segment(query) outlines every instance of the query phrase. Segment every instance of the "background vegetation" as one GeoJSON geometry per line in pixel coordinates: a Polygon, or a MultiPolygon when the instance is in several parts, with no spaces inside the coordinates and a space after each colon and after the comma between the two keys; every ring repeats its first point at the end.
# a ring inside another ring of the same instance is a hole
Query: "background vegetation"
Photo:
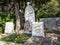
{"type": "Polygon", "coordinates": [[[12,14],[7,12],[7,13],[0,12],[0,33],[4,33],[3,32],[5,28],[5,23],[7,22],[11,22],[9,21],[14,22],[15,16],[12,14]]]}
{"type": "MultiPolygon", "coordinates": [[[[26,4],[28,2],[28,0],[2,0],[0,2],[0,32],[2,32],[2,31],[5,27],[5,23],[9,21],[11,21],[15,23],[16,23],[16,21],[19,15],[20,21],[20,25],[22,29],[24,26],[24,20],[25,20],[24,16],[26,4]],[[21,11],[20,12],[20,10],[21,10],[21,11]]],[[[60,17],[60,5],[59,0],[29,0],[29,1],[29,2],[33,3],[30,5],[32,5],[35,11],[35,13],[36,21],[40,19],[41,18],[45,18],[54,17],[52,18],[56,17],[60,17]]]]}
{"type": "MultiPolygon", "coordinates": [[[[20,22],[19,26],[21,26],[21,28],[23,29],[24,26],[24,20],[26,19],[24,18],[25,8],[26,8],[26,4],[28,1],[31,2],[32,7],[34,8],[35,12],[36,21],[39,20],[40,18],[49,18],[49,17],[53,17],[54,19],[55,17],[60,17],[60,0],[0,0],[0,33],[2,33],[2,32],[5,29],[5,23],[11,21],[14,22],[14,24],[16,24],[16,27],[15,28],[17,27],[17,22],[16,22],[18,19],[20,22]],[[20,20],[19,19],[20,19],[20,20]]],[[[12,34],[12,35],[5,37],[1,39],[0,40],[7,41],[7,42],[9,41],[9,42],[22,43],[27,40],[29,37],[31,37],[31,35],[26,35],[25,33],[24,35],[19,35],[20,34],[16,35],[16,34],[12,34]]],[[[58,32],[60,33],[58,30],[57,31],[51,31],[55,33],[58,33],[58,32]]],[[[18,29],[17,30],[18,30],[18,29]]],[[[18,32],[17,32],[18,33],[18,32]]]]}
{"type": "Polygon", "coordinates": [[[59,4],[57,0],[51,0],[50,2],[46,2],[46,3],[41,5],[41,6],[36,12],[36,19],[40,20],[38,19],[42,18],[48,18],[52,17],[52,18],[56,17],[60,17],[60,8],[59,4]]]}

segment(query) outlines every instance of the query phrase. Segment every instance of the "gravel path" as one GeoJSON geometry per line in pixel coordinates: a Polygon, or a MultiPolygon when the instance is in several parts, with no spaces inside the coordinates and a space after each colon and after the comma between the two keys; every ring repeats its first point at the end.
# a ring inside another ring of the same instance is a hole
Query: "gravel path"
{"type": "Polygon", "coordinates": [[[0,45],[21,45],[23,44],[18,44],[10,42],[8,42],[0,41],[0,45]]]}

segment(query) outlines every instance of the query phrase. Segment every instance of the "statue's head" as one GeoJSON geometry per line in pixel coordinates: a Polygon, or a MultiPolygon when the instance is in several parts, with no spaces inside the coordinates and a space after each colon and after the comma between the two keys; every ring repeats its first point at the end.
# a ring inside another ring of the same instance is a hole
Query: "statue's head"
{"type": "Polygon", "coordinates": [[[28,2],[27,1],[27,5],[30,5],[32,3],[28,2]]]}

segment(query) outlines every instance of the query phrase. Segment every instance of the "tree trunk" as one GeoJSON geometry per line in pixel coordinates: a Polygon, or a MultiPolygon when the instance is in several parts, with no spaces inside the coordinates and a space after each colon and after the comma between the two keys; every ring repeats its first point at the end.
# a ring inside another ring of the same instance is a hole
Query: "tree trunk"
{"type": "Polygon", "coordinates": [[[20,28],[20,21],[19,10],[19,6],[17,2],[15,2],[15,10],[16,22],[16,32],[18,35],[20,28]]]}

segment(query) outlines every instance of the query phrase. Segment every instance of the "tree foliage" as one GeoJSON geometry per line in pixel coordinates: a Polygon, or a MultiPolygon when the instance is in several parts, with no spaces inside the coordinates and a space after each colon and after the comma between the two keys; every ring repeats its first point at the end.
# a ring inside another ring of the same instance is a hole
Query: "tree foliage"
{"type": "Polygon", "coordinates": [[[14,18],[18,15],[20,16],[20,23],[22,28],[24,25],[23,23],[24,23],[24,20],[25,18],[24,18],[24,11],[25,11],[26,3],[27,3],[27,1],[30,1],[32,3],[32,5],[35,11],[35,16],[36,16],[36,19],[39,19],[39,18],[48,18],[48,17],[60,17],[60,8],[57,0],[52,0],[50,1],[50,0],[2,0],[0,2],[3,2],[3,3],[0,3],[1,12],[4,12],[2,14],[0,14],[0,22],[2,24],[2,22],[9,21],[11,19],[11,20],[15,20],[16,21],[16,19],[14,18]],[[2,18],[1,15],[8,15],[8,16],[3,16],[4,19],[1,19],[2,18]],[[16,5],[16,2],[19,4],[17,6],[15,6],[16,5]],[[10,11],[13,15],[10,14],[10,11]],[[19,12],[19,10],[22,10],[19,12]],[[15,12],[18,12],[15,14],[15,12]],[[2,21],[2,20],[5,20],[5,21],[2,21]],[[16,15],[15,17],[13,16],[16,15]],[[13,19],[11,18],[14,17],[13,19]],[[18,10],[17,7],[18,7],[18,10]],[[7,14],[4,14],[7,13],[7,14]],[[16,1],[14,2],[14,1],[16,1]],[[20,13],[18,14],[18,13],[20,13]],[[15,7],[16,7],[16,8],[15,7]],[[8,13],[9,12],[9,13],[8,13]]]}
{"type": "Polygon", "coordinates": [[[59,17],[60,10],[59,3],[55,0],[50,0],[52,1],[45,3],[47,4],[42,4],[40,8],[36,11],[36,19],[42,18],[55,17],[59,17]]]}

